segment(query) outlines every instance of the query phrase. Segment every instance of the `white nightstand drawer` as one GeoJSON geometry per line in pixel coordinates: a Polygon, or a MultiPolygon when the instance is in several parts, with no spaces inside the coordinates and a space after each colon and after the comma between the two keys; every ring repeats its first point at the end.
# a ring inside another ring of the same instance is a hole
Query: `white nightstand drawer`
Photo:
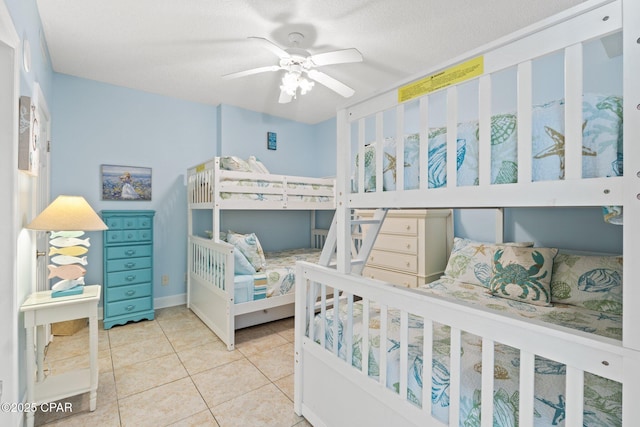
{"type": "Polygon", "coordinates": [[[418,241],[417,236],[404,236],[384,234],[378,234],[375,245],[375,249],[386,250],[396,252],[400,252],[408,254],[418,254],[418,241]]]}
{"type": "Polygon", "coordinates": [[[409,287],[417,287],[419,283],[418,282],[418,278],[416,275],[400,273],[387,270],[370,267],[366,267],[363,271],[363,276],[368,278],[372,278],[397,285],[409,287]]]}
{"type": "Polygon", "coordinates": [[[368,262],[369,264],[381,267],[385,267],[394,269],[409,273],[417,273],[418,269],[418,263],[417,256],[413,256],[405,254],[396,253],[377,250],[373,249],[371,252],[368,262]]]}

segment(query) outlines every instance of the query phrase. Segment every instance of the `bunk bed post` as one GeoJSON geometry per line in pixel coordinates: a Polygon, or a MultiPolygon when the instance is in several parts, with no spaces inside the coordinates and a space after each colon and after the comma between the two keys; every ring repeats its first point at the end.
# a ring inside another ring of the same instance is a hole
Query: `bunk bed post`
{"type": "Polygon", "coordinates": [[[635,425],[640,417],[640,408],[636,402],[640,393],[640,313],[636,307],[640,300],[640,289],[637,285],[637,279],[640,275],[640,266],[636,261],[640,256],[640,143],[640,88],[640,80],[637,75],[640,68],[640,3],[636,0],[622,0],[623,12],[623,74],[624,96],[623,101],[624,169],[624,217],[623,250],[625,261],[623,267],[623,293],[624,297],[623,314],[623,345],[627,352],[624,362],[625,377],[636,379],[623,382],[623,425],[628,426],[635,425]]]}
{"type": "Polygon", "coordinates": [[[350,223],[351,219],[351,211],[347,209],[350,192],[349,184],[350,180],[348,174],[351,157],[350,129],[347,110],[343,109],[337,112],[337,152],[336,185],[336,214],[335,214],[337,229],[337,271],[341,273],[349,273],[351,265],[351,256],[350,252],[351,244],[351,227],[350,223]]]}
{"type": "Polygon", "coordinates": [[[495,243],[504,243],[504,208],[496,208],[495,211],[495,243]]]}

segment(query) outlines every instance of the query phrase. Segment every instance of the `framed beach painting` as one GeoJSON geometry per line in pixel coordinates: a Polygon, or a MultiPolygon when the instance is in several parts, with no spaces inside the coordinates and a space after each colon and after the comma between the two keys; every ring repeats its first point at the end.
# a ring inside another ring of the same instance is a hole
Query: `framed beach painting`
{"type": "Polygon", "coordinates": [[[151,168],[131,166],[107,165],[101,165],[102,200],[138,200],[147,201],[151,200],[152,190],[152,172],[151,168]]]}

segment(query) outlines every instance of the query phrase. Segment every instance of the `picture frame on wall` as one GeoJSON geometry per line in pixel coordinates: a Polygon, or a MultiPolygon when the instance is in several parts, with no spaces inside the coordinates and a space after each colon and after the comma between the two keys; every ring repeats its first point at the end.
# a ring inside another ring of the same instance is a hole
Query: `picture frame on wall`
{"type": "Polygon", "coordinates": [[[274,132],[267,132],[267,148],[270,150],[276,150],[277,148],[277,134],[274,132]]]}
{"type": "Polygon", "coordinates": [[[152,169],[147,167],[112,165],[101,165],[102,200],[135,201],[150,201],[152,196],[152,169]]]}

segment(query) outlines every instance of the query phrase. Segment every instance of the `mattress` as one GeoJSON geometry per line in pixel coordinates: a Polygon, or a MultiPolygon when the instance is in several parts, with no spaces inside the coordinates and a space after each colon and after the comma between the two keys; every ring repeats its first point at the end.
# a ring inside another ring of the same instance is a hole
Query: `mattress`
{"type": "MultiPolygon", "coordinates": [[[[420,291],[485,307],[512,316],[539,320],[617,339],[621,338],[621,316],[605,314],[578,307],[558,304],[554,307],[535,306],[489,295],[484,288],[444,278],[421,287],[420,291]]],[[[566,366],[537,356],[535,362],[535,413],[534,422],[536,426],[564,425],[564,391],[566,366]]],[[[496,342],[495,351],[494,395],[494,423],[503,427],[517,426],[519,362],[519,351],[496,342]]],[[[481,338],[463,331],[462,336],[461,426],[476,426],[480,424],[481,354],[481,338]]],[[[585,373],[585,426],[610,426],[621,425],[622,390],[621,384],[585,373]]],[[[447,326],[434,324],[434,337],[431,387],[432,411],[435,417],[444,422],[448,421],[449,399],[450,334],[447,326]]],[[[423,318],[409,315],[408,399],[417,406],[421,406],[423,381],[422,374],[423,318]]],[[[387,352],[387,387],[397,391],[399,386],[399,331],[400,323],[398,310],[388,310],[388,337],[384,347],[387,352]]],[[[369,376],[379,378],[380,335],[379,308],[372,304],[370,308],[369,339],[369,376]]],[[[362,334],[362,305],[357,301],[354,305],[352,364],[361,370],[362,334]]],[[[333,344],[332,328],[334,317],[333,310],[327,310],[326,325],[326,346],[331,349],[333,344]]],[[[347,330],[346,319],[346,308],[344,304],[340,308],[339,331],[347,330]]],[[[339,357],[346,359],[344,338],[340,332],[339,357]]],[[[317,315],[314,340],[319,343],[320,320],[317,315]]]]}

